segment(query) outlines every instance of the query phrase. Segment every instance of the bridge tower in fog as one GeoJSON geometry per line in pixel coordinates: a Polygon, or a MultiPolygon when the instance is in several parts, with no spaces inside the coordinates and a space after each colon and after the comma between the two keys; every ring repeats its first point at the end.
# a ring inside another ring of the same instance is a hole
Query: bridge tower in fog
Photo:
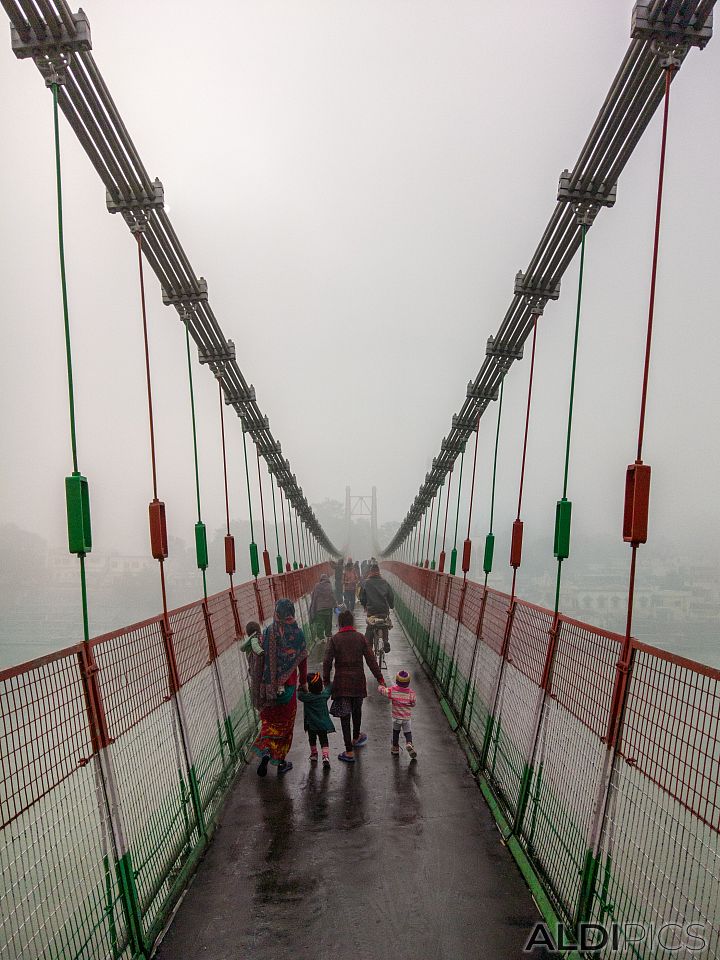
{"type": "Polygon", "coordinates": [[[378,525],[377,520],[377,488],[373,486],[370,495],[352,495],[351,486],[347,486],[345,498],[345,553],[349,553],[353,518],[369,518],[370,522],[372,549],[376,555],[379,551],[377,536],[378,525]]]}

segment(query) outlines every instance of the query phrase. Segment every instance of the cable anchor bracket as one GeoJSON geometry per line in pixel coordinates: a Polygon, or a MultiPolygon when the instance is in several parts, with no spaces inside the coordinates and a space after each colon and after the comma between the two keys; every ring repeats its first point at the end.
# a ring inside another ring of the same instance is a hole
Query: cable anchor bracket
{"type": "Polygon", "coordinates": [[[578,225],[589,227],[593,224],[595,218],[602,207],[613,207],[616,201],[617,189],[617,184],[608,185],[604,182],[596,182],[590,179],[578,178],[574,184],[570,173],[567,169],[560,174],[557,201],[571,204],[578,225]]]}
{"type": "Polygon", "coordinates": [[[148,222],[148,212],[152,209],[164,209],[164,190],[161,182],[157,177],[152,184],[153,188],[152,196],[144,191],[140,196],[136,195],[127,200],[123,198],[115,200],[108,190],[106,193],[106,208],[112,214],[121,213],[127,225],[133,234],[144,233],[148,222]]]}
{"type": "Polygon", "coordinates": [[[188,289],[182,289],[178,291],[168,292],[165,287],[161,288],[162,302],[167,306],[171,305],[176,307],[182,321],[186,322],[193,313],[195,304],[208,301],[208,288],[206,280],[201,276],[198,280],[198,290],[188,289]]]}
{"type": "Polygon", "coordinates": [[[523,359],[523,347],[522,343],[513,345],[490,336],[487,341],[485,356],[511,362],[523,359]]]}
{"type": "Polygon", "coordinates": [[[456,413],[452,418],[452,425],[453,429],[466,434],[465,439],[472,433],[476,431],[478,427],[478,422],[477,417],[462,417],[456,413]]]}
{"type": "Polygon", "coordinates": [[[227,340],[225,348],[222,345],[218,347],[212,346],[206,347],[202,346],[198,347],[198,360],[201,365],[208,364],[218,377],[222,375],[226,364],[235,360],[236,356],[235,346],[233,340],[227,340]]]}
{"type": "Polygon", "coordinates": [[[15,27],[11,27],[11,49],[18,59],[33,59],[45,81],[46,87],[65,84],[67,70],[71,65],[73,57],[76,53],[91,51],[92,47],[89,22],[86,14],[80,8],[76,14],[71,14],[74,26],[74,32],[70,32],[64,22],[59,17],[60,37],[56,38],[45,23],[44,36],[39,36],[28,22],[22,31],[15,27]]]}
{"type": "Polygon", "coordinates": [[[653,51],[664,68],[679,69],[691,46],[695,46],[702,50],[713,36],[713,11],[707,12],[702,21],[698,21],[698,12],[689,17],[683,9],[686,4],[673,4],[673,18],[668,21],[663,13],[652,16],[651,8],[654,4],[648,0],[638,0],[633,10],[631,24],[631,39],[651,42],[653,51]]]}
{"type": "Polygon", "coordinates": [[[483,384],[477,385],[472,382],[474,381],[469,381],[467,387],[466,395],[468,399],[491,402],[498,400],[499,391],[497,386],[493,387],[484,386],[483,384]]]}

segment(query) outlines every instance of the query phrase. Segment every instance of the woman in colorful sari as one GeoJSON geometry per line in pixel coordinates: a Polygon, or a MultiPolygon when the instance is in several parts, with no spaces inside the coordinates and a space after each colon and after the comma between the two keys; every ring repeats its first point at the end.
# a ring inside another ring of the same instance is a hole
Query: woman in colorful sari
{"type": "Polygon", "coordinates": [[[273,622],[264,631],[262,641],[263,650],[251,665],[252,691],[253,704],[260,712],[261,730],[252,748],[261,759],[256,773],[263,778],[267,773],[268,764],[276,765],[278,776],[282,776],[291,770],[293,765],[286,757],[292,743],[297,704],[297,685],[307,686],[307,649],[304,635],[295,618],[295,607],[288,598],[277,601],[273,622]]]}

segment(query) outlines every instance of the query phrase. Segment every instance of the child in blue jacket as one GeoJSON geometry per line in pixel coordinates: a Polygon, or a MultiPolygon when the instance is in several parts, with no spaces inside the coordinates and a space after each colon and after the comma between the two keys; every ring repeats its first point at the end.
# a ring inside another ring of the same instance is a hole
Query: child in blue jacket
{"type": "Polygon", "coordinates": [[[308,687],[307,691],[300,689],[298,693],[298,698],[304,705],[304,728],[308,735],[311,750],[309,760],[314,763],[318,761],[317,741],[319,740],[322,752],[322,758],[323,768],[327,770],[330,766],[328,733],[336,731],[328,710],[328,701],[331,691],[330,685],[323,687],[322,676],[317,672],[308,677],[308,687]]]}

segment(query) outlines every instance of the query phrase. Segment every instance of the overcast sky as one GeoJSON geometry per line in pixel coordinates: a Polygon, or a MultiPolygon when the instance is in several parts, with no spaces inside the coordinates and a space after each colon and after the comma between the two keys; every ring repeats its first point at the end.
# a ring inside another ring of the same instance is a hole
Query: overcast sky
{"type": "MultiPolygon", "coordinates": [[[[380,521],[402,519],[511,299],[514,274],[526,265],[553,207],[559,172],[573,164],[628,44],[631,4],[625,0],[576,0],[487,4],[461,0],[272,0],[215,3],[210,18],[189,1],[85,0],[96,59],[151,177],[160,176],[173,223],[197,272],[207,278],[213,307],[311,503],[378,488],[380,521]]],[[[673,86],[656,322],[645,455],[653,466],[650,551],[714,553],[720,540],[717,508],[720,326],[719,261],[720,39],[691,52],[673,86]]],[[[51,99],[34,65],[14,59],[7,39],[0,48],[2,312],[1,518],[64,543],[63,477],[71,471],[56,241],[51,99]]],[[[104,188],[63,119],[66,234],[81,468],[90,479],[96,549],[145,554],[150,486],[143,360],[134,244],[122,220],[106,213],[104,188]]],[[[570,487],[577,529],[614,537],[623,556],[620,528],[625,465],[634,459],[659,147],[657,116],[620,180],[616,207],[601,213],[589,235],[570,487]]],[[[550,536],[560,489],[578,262],[566,273],[561,300],[549,306],[539,328],[535,407],[528,455],[526,521],[533,534],[550,536]]],[[[160,482],[172,531],[190,541],[195,510],[183,330],[152,277],[148,291],[160,482]]],[[[507,376],[496,527],[503,565],[514,507],[528,368],[527,358],[507,376]]],[[[196,375],[204,517],[212,528],[224,522],[216,384],[207,370],[196,375]]],[[[481,424],[477,518],[479,530],[486,528],[495,407],[481,424]]],[[[229,423],[232,514],[245,517],[240,428],[229,423]]]]}

